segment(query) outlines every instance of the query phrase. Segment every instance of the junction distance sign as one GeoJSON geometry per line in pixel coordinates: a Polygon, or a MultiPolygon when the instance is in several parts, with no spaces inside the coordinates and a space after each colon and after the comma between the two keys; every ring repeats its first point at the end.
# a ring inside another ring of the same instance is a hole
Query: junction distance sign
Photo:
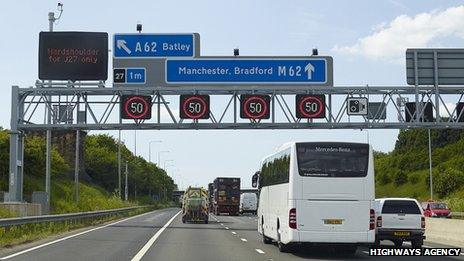
{"type": "Polygon", "coordinates": [[[247,85],[252,84],[263,85],[290,84],[327,86],[333,84],[332,57],[318,57],[265,57],[247,58],[249,57],[221,58],[169,59],[166,60],[165,78],[167,84],[206,84],[247,85]]]}
{"type": "Polygon", "coordinates": [[[121,96],[120,109],[120,114],[122,119],[151,119],[151,106],[152,108],[151,96],[131,95],[121,96]]]}

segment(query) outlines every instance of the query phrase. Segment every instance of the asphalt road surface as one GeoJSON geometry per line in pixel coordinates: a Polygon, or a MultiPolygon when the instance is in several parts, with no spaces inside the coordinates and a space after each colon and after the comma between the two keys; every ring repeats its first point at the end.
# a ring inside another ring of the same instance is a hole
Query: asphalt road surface
{"type": "MultiPolygon", "coordinates": [[[[185,224],[181,223],[180,209],[171,208],[152,212],[115,222],[102,226],[80,231],[67,236],[45,242],[41,242],[23,249],[13,249],[2,256],[0,260],[64,260],[68,261],[77,260],[203,260],[301,260],[335,260],[358,259],[376,259],[380,257],[369,256],[368,247],[361,247],[354,256],[340,256],[334,250],[317,247],[307,247],[303,250],[292,253],[280,253],[276,245],[263,245],[260,235],[256,232],[256,216],[217,216],[211,215],[209,224],[185,224]]],[[[381,257],[386,260],[464,260],[464,255],[457,257],[381,257]]],[[[426,242],[425,247],[447,247],[426,242]]],[[[385,242],[384,248],[391,248],[392,246],[385,242]]],[[[405,249],[411,245],[405,244],[405,249]]]]}

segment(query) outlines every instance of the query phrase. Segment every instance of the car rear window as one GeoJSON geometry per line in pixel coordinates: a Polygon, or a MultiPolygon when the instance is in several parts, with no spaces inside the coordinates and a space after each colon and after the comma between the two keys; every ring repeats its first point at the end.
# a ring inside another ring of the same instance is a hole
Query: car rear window
{"type": "Polygon", "coordinates": [[[405,214],[421,214],[420,210],[418,206],[414,201],[408,200],[386,200],[383,205],[382,212],[384,214],[400,214],[398,213],[405,214]]]}

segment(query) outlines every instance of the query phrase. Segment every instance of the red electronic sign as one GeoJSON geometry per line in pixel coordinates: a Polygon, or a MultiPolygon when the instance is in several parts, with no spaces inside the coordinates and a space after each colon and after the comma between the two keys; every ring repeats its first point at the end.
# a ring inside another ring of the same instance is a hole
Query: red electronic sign
{"type": "Polygon", "coordinates": [[[130,95],[125,96],[121,96],[120,109],[120,114],[122,119],[151,119],[151,111],[152,103],[151,101],[152,97],[150,96],[130,95]]]}
{"type": "Polygon", "coordinates": [[[209,95],[180,95],[180,119],[209,119],[210,115],[210,99],[209,95]]]}
{"type": "Polygon", "coordinates": [[[325,95],[296,95],[296,103],[295,101],[296,109],[296,118],[325,118],[325,95]]]}
{"type": "Polygon", "coordinates": [[[270,95],[241,95],[240,100],[240,117],[248,119],[269,119],[270,115],[270,95]]]}

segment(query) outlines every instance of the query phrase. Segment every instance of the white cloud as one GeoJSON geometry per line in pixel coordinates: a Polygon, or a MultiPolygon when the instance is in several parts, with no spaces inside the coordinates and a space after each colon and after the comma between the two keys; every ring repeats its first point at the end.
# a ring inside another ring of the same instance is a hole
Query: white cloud
{"type": "Polygon", "coordinates": [[[459,6],[455,7],[451,7],[441,12],[435,11],[417,14],[416,16],[412,16],[402,15],[397,17],[389,23],[375,26],[373,34],[359,39],[355,44],[346,46],[335,46],[331,51],[355,55],[361,55],[372,59],[394,61],[404,57],[405,49],[413,47],[427,47],[434,45],[434,41],[440,41],[445,37],[457,37],[464,38],[464,6],[459,6]]]}

